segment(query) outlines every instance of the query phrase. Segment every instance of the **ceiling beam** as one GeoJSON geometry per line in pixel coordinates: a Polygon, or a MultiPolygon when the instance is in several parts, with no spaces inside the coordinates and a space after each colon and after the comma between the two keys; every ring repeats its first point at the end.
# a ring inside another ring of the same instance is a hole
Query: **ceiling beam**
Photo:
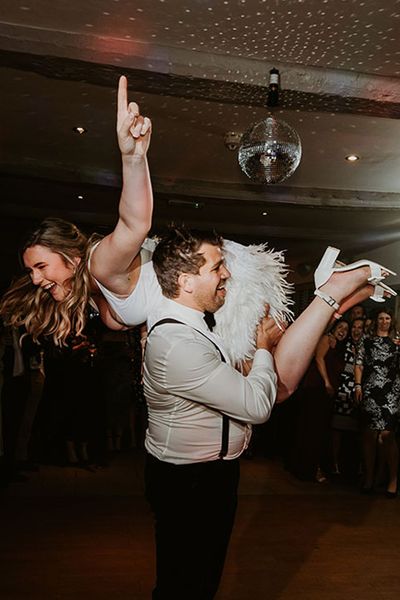
{"type": "MultiPolygon", "coordinates": [[[[2,66],[38,74],[50,78],[71,81],[83,81],[95,85],[115,88],[119,76],[122,72],[128,77],[130,89],[140,92],[175,97],[254,107],[266,107],[266,87],[259,85],[167,73],[147,70],[112,64],[105,64],[54,55],[43,55],[2,49],[0,53],[0,61],[2,66]]],[[[294,111],[354,114],[395,119],[400,118],[400,92],[398,98],[399,102],[387,101],[322,92],[317,93],[291,89],[281,89],[279,108],[294,111]]]]}

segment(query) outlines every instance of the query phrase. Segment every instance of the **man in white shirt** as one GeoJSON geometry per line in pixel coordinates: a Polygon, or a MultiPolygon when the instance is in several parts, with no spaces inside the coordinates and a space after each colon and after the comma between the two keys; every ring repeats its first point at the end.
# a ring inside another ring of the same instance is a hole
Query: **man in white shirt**
{"type": "Polygon", "coordinates": [[[219,237],[173,229],[158,245],[153,256],[153,263],[164,297],[151,320],[154,324],[148,335],[144,371],[144,385],[149,414],[149,424],[146,436],[146,494],[155,516],[157,555],[157,582],[152,599],[211,600],[217,591],[236,509],[239,472],[238,458],[247,446],[251,433],[250,424],[267,421],[276,398],[277,381],[271,352],[282,333],[271,318],[264,318],[258,328],[256,353],[250,373],[245,377],[231,366],[221,340],[209,330],[204,319],[204,312],[214,313],[225,302],[225,281],[231,276],[224,265],[219,237]]]}

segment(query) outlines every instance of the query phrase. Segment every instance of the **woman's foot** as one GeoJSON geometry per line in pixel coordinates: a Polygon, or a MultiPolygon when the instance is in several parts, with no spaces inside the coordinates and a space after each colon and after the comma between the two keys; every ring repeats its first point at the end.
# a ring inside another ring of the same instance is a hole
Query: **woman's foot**
{"type": "Polygon", "coordinates": [[[396,275],[396,273],[385,267],[372,261],[364,259],[356,261],[350,264],[346,265],[336,260],[340,252],[339,249],[329,246],[326,250],[314,274],[315,285],[317,291],[321,288],[330,280],[331,276],[335,273],[355,272],[361,268],[367,268],[369,271],[368,281],[374,288],[374,292],[371,298],[379,302],[383,301],[384,292],[394,296],[397,295],[395,291],[382,282],[387,275],[396,275]]]}
{"type": "Polygon", "coordinates": [[[396,480],[390,481],[387,488],[385,493],[387,498],[396,498],[397,496],[397,478],[396,480]]]}
{"type": "MultiPolygon", "coordinates": [[[[340,309],[337,311],[339,315],[343,314],[356,304],[358,304],[373,296],[376,288],[367,281],[370,275],[370,269],[365,266],[351,271],[347,271],[338,273],[333,273],[328,281],[321,287],[321,291],[331,297],[340,305],[340,309]]],[[[392,295],[384,290],[383,296],[392,295]]]]}

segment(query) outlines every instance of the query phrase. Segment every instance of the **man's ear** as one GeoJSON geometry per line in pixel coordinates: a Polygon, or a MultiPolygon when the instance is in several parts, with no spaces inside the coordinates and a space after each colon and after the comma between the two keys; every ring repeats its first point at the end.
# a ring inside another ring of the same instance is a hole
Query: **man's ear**
{"type": "Polygon", "coordinates": [[[181,290],[186,292],[187,293],[192,293],[193,289],[194,278],[192,274],[186,273],[181,273],[178,278],[178,283],[181,290]]]}

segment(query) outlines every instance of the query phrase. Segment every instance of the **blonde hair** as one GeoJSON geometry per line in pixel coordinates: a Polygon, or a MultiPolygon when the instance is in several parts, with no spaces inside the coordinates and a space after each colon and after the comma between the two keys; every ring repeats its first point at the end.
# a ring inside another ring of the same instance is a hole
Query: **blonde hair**
{"type": "Polygon", "coordinates": [[[65,345],[69,334],[82,335],[86,322],[86,312],[91,293],[90,276],[87,263],[90,250],[99,237],[94,235],[89,239],[72,223],[56,218],[47,218],[29,236],[21,251],[21,255],[29,248],[39,244],[60,255],[66,264],[76,264],[75,258],[81,258],[70,280],[70,290],[64,300],[56,301],[42,288],[33,284],[29,275],[25,274],[15,279],[4,295],[0,303],[0,313],[6,324],[14,326],[23,326],[36,342],[41,335],[51,337],[54,343],[59,346],[65,345]]]}

